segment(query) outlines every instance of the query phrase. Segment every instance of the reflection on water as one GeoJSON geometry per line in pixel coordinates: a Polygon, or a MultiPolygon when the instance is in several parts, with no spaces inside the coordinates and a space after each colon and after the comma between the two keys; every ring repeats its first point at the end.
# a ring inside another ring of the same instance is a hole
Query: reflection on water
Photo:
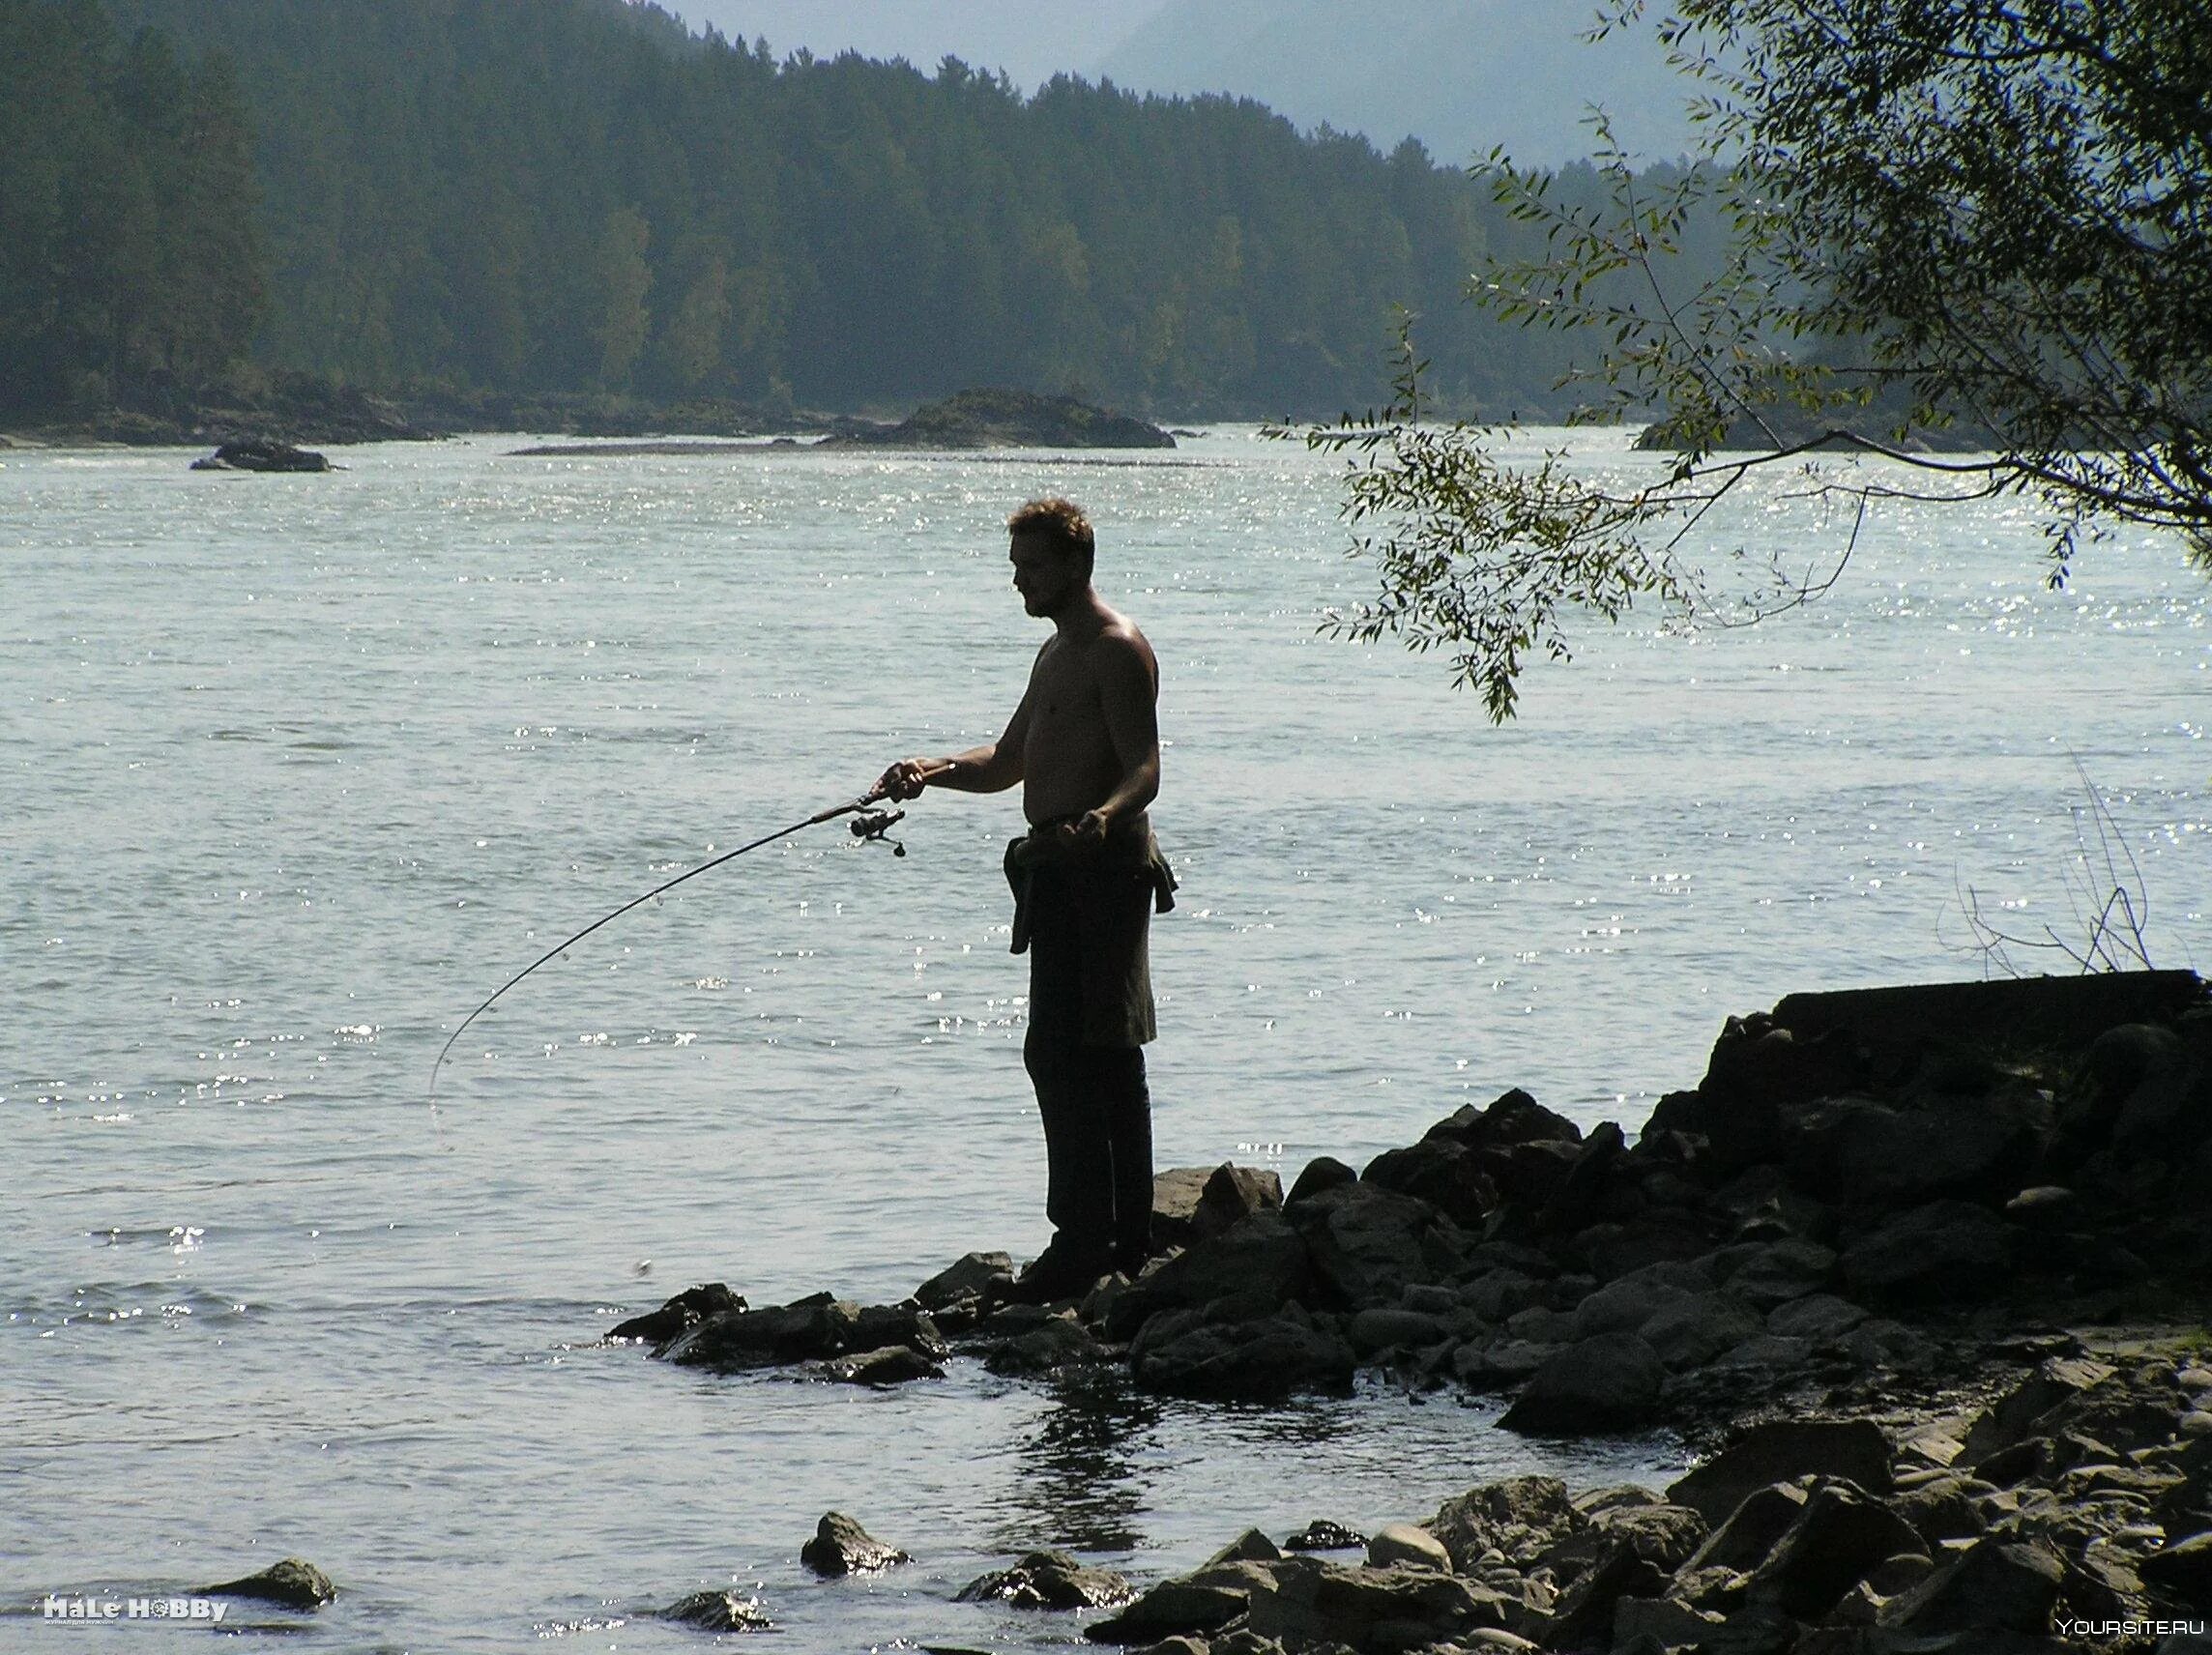
{"type": "Polygon", "coordinates": [[[1138,1465],[1155,1450],[1154,1430],[1163,1417],[1160,1402],[1133,1390],[1122,1369],[1060,1376],[1048,1384],[1046,1405],[1015,1447],[1016,1471],[1006,1512],[995,1528],[1004,1547],[1016,1551],[1042,1545],[1084,1552],[1122,1553],[1137,1550],[1146,1538],[1141,1522],[1147,1503],[1138,1465]]]}

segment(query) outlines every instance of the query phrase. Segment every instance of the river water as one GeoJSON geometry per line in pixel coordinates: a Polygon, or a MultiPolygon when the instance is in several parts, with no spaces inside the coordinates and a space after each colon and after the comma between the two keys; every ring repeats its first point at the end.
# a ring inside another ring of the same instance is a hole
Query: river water
{"type": "MultiPolygon", "coordinates": [[[[641,1613],[706,1585],[758,1592],[795,1653],[933,1642],[1001,1650],[1067,1642],[1073,1623],[951,1603],[960,1583],[1024,1549],[1057,1544],[1148,1579],[1196,1562],[1244,1527],[1418,1518],[1478,1480],[1542,1467],[1576,1482],[1667,1479],[1682,1455],[1665,1438],[1547,1446],[1493,1430],[1496,1408],[1388,1393],[1254,1411],[952,1375],[888,1394],[668,1370],[592,1341],[615,1318],[708,1278],[768,1302],[817,1290],[891,1299],[968,1248],[1041,1245],[1041,1147],[1019,1059],[1023,985],[997,864],[1015,798],[926,798],[901,828],[907,857],[818,827],[706,876],[573,948],[468,1031],[428,1106],[431,1057],[470,1005],[566,933],[685,866],[859,793],[890,759],[995,736],[1041,635],[1008,589],[1000,521],[1027,494],[1071,492],[1100,524],[1100,588],[1143,623],[1164,664],[1161,835],[1183,887],[1153,940],[1163,1035],[1151,1056],[1161,1165],[1361,1159],[1514,1084],[1582,1121],[1640,1122],[1660,1091],[1695,1083],[1721,1020],[1800,989],[1984,974],[1963,906],[2029,937],[2109,886],[2084,773],[2143,894],[2158,965],[2211,961],[2212,592],[2168,540],[2122,533],[2049,591],[2031,505],[1889,506],[1870,519],[1844,581],[1817,605],[1751,628],[1673,635],[1653,617],[1583,633],[1575,662],[1531,673],[1521,721],[1493,730],[1441,660],[1318,638],[1320,613],[1362,595],[1331,462],[1231,429],[1156,455],[514,457],[515,437],[349,450],[328,477],[193,475],[183,451],[11,451],[0,457],[0,1094],[11,1160],[0,1190],[0,1646],[92,1647],[38,1617],[43,1593],[181,1591],[301,1553],[338,1581],[315,1648],[692,1647],[641,1613]],[[796,1550],[828,1508],[847,1510],[919,1560],[875,1582],[812,1583],[796,1550]]],[[[1717,543],[1809,566],[1842,548],[1842,529],[1776,479],[1753,486],[1717,543]]],[[[1576,436],[1585,465],[1649,470],[1612,434],[1576,436]]],[[[187,1635],[139,1624],[131,1648],[187,1635]]]]}

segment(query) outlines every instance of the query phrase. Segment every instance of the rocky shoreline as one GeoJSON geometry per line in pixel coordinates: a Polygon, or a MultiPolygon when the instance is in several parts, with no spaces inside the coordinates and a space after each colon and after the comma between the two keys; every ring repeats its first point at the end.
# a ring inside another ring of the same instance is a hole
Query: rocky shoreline
{"type": "MultiPolygon", "coordinates": [[[[1250,1403],[1346,1390],[1363,1371],[1403,1386],[1509,1396],[1501,1428],[1548,1437],[1674,1427],[1709,1456],[1663,1497],[1638,1488],[1572,1492],[1547,1477],[1485,1486],[1372,1538],[1363,1562],[1325,1562],[1247,1534],[1197,1574],[1153,1585],[1085,1635],[1177,1655],[1474,1649],[1828,1655],[1943,1650],[2212,1650],[2212,1347],[2204,1319],[2212,1258],[2212,1002],[2193,973],[2144,973],[1790,997],[1771,1012],[1731,1021],[1698,1088],[1665,1096],[1634,1141],[1611,1121],[1586,1132],[1519,1090],[1460,1111],[1359,1170],[1324,1156],[1283,1192],[1273,1173],[1232,1166],[1163,1173],[1155,1190],[1158,1253],[1136,1278],[1107,1277],[1062,1304],[1024,1303],[1005,1254],[971,1253],[895,1305],[860,1306],[827,1294],[756,1310],[719,1283],[692,1290],[610,1331],[675,1364],[882,1386],[929,1380],[956,1351],[1002,1375],[1116,1366],[1141,1390],[1250,1403]]],[[[1069,1595],[1024,1577],[990,1595],[1069,1595]]],[[[1042,1553],[1014,1566],[1052,1581],[1066,1572],[1042,1553]]]]}
{"type": "Polygon", "coordinates": [[[715,397],[660,402],[609,393],[509,394],[427,388],[388,396],[301,374],[281,374],[249,385],[151,386],[115,406],[9,427],[0,448],[100,445],[128,447],[261,444],[301,446],[433,440],[467,432],[546,432],[586,439],[641,439],[640,452],[768,452],[771,439],[812,438],[833,447],[972,450],[1005,448],[1173,449],[1176,438],[1156,425],[1066,397],[998,389],[966,390],[896,421],[762,405],[715,397]]]}

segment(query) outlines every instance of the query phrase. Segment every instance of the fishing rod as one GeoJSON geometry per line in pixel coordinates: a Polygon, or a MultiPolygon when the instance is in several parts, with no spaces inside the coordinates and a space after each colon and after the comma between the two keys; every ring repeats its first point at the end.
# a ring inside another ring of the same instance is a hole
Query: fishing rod
{"type": "MultiPolygon", "coordinates": [[[[887,796],[881,782],[859,798],[828,808],[708,860],[661,884],[610,912],[542,954],[506,981],[472,1011],[446,1040],[434,1063],[429,1088],[429,1103],[435,1114],[438,1078],[443,1065],[461,1034],[511,988],[576,944],[617,918],[703,873],[805,828],[850,815],[856,818],[849,826],[857,842],[889,842],[896,856],[905,857],[904,845],[888,839],[888,830],[905,817],[903,811],[873,811],[869,808],[887,796]]],[[[941,766],[922,770],[919,779],[924,781],[950,767],[941,766]]]]}

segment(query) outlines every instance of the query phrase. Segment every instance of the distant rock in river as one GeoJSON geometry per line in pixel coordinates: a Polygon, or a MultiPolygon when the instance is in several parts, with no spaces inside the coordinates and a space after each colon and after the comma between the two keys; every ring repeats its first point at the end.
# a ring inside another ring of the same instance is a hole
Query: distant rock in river
{"type": "Polygon", "coordinates": [[[869,428],[850,427],[828,440],[824,446],[864,446],[939,450],[975,450],[1008,448],[1174,449],[1176,441],[1168,432],[1144,421],[1104,410],[1067,396],[1038,394],[1004,389],[967,390],[940,402],[928,404],[898,424],[869,428]]]}

